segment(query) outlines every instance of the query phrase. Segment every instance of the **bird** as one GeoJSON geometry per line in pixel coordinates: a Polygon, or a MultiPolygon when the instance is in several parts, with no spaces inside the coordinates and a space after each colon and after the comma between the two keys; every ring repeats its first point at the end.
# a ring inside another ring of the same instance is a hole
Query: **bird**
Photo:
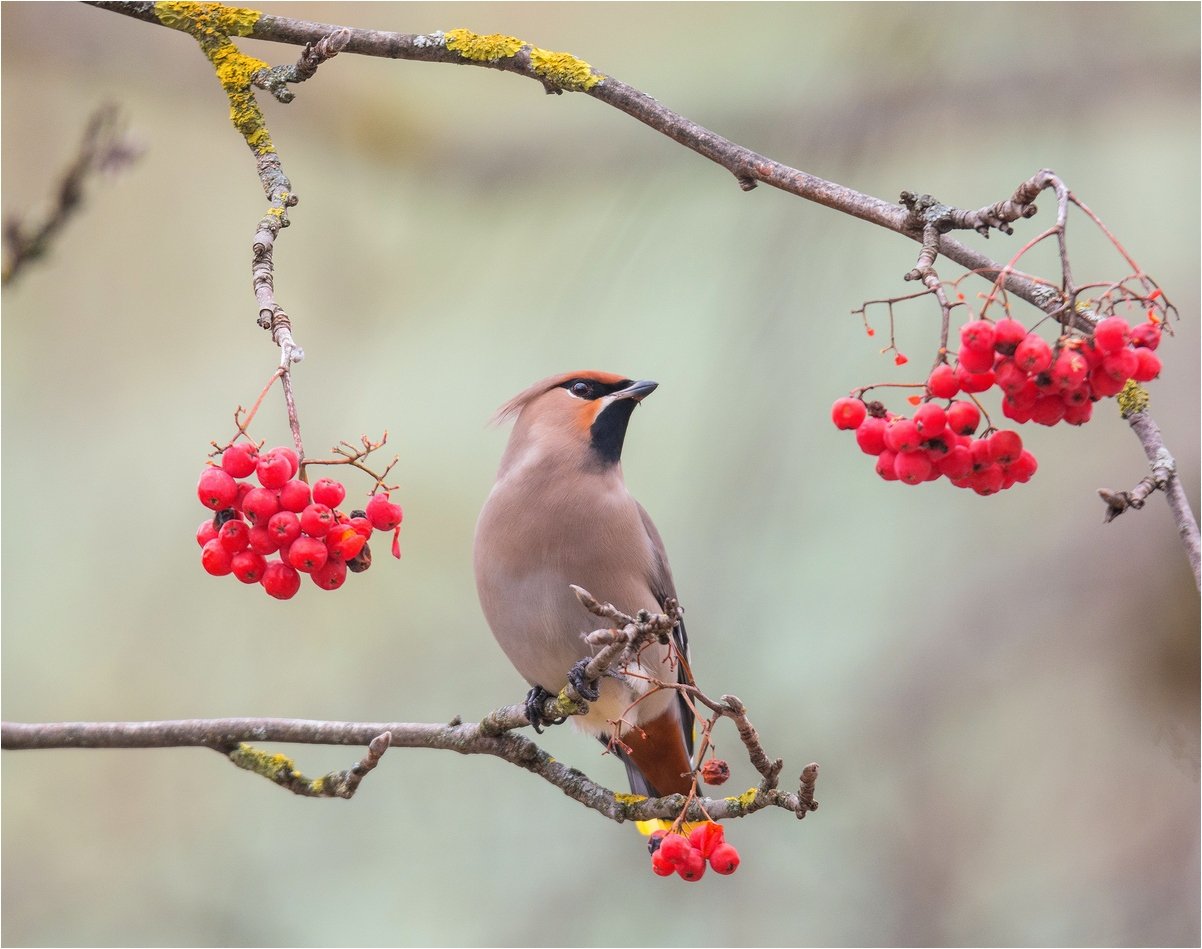
{"type": "MultiPolygon", "coordinates": [[[[598,684],[579,680],[583,664],[594,652],[583,636],[602,625],[580,602],[571,588],[575,584],[632,617],[641,609],[660,614],[677,593],[662,539],[652,520],[626,487],[621,465],[623,443],[633,411],[659,384],[594,370],[561,373],[532,384],[500,407],[493,421],[515,420],[494,485],[479,515],[474,542],[474,568],[481,609],[501,649],[531,687],[526,706],[528,719],[539,729],[543,699],[560,691],[570,678],[590,703],[588,714],[573,717],[574,725],[614,749],[625,765],[632,792],[649,797],[688,793],[692,787],[693,712],[678,689],[655,689],[646,679],[603,676],[598,684]]],[[[671,630],[672,645],[653,641],[627,669],[648,677],[693,684],[683,618],[671,630]]]]}

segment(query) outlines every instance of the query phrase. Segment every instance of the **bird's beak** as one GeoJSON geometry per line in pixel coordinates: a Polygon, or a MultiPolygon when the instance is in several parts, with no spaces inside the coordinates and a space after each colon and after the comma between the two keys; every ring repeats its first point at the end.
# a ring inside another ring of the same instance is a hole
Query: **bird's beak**
{"type": "Polygon", "coordinates": [[[611,394],[612,400],[627,399],[631,399],[636,402],[641,402],[644,398],[652,393],[658,386],[657,382],[646,380],[641,380],[633,383],[627,387],[611,394]]]}

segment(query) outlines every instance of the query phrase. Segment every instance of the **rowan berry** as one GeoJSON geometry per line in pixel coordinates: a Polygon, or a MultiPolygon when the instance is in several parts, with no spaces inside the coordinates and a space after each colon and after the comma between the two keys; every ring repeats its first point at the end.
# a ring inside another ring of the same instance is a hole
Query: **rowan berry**
{"type": "Polygon", "coordinates": [[[1133,327],[1130,334],[1132,346],[1154,350],[1159,346],[1162,334],[1160,326],[1151,322],[1145,322],[1133,327]]]}
{"type": "Polygon", "coordinates": [[[1029,451],[1023,450],[1017,459],[1008,466],[1009,473],[1019,482],[1025,483],[1034,475],[1038,466],[1035,458],[1029,451]]]}
{"type": "Polygon", "coordinates": [[[954,397],[960,390],[955,371],[951,366],[945,363],[941,363],[931,373],[927,381],[927,390],[933,397],[941,399],[949,399],[954,397]]]}
{"type": "Polygon", "coordinates": [[[700,773],[703,782],[712,786],[719,786],[727,781],[730,776],[730,767],[724,759],[710,758],[701,766],[700,773]]]}
{"type": "Polygon", "coordinates": [[[716,847],[709,857],[710,866],[717,874],[728,875],[734,873],[740,864],[740,857],[735,847],[728,843],[723,843],[716,847]]]}
{"type": "Polygon", "coordinates": [[[279,490],[279,501],[281,509],[299,514],[312,502],[310,486],[300,480],[290,479],[279,490]]]}
{"type": "Polygon", "coordinates": [[[994,385],[995,375],[991,368],[978,373],[967,372],[963,366],[958,366],[957,371],[957,381],[962,391],[966,393],[973,393],[984,392],[994,385]]]}
{"type": "Polygon", "coordinates": [[[917,451],[921,444],[922,439],[916,424],[913,420],[899,417],[891,422],[888,426],[885,435],[886,444],[889,449],[900,453],[917,451]]]}
{"type": "Polygon", "coordinates": [[[1109,354],[1103,359],[1102,370],[1113,379],[1122,383],[1132,376],[1139,366],[1139,357],[1136,355],[1136,351],[1129,348],[1123,348],[1109,354]]]}
{"type": "Polygon", "coordinates": [[[362,534],[349,524],[338,524],[325,535],[325,542],[330,552],[330,558],[345,561],[353,559],[363,547],[367,540],[366,536],[362,534]]]}
{"type": "Polygon", "coordinates": [[[980,422],[980,412],[973,403],[965,401],[953,401],[947,410],[947,427],[957,434],[964,435],[970,435],[974,434],[980,422]]]}
{"type": "Polygon", "coordinates": [[[214,576],[224,576],[230,573],[232,568],[232,554],[221,543],[219,538],[215,538],[206,542],[202,550],[202,565],[205,571],[214,576]]]}
{"type": "Polygon", "coordinates": [[[967,323],[962,326],[960,332],[962,347],[969,350],[987,353],[992,361],[993,351],[995,345],[996,335],[995,325],[987,320],[979,319],[967,323]]]}
{"type": "Polygon", "coordinates": [[[832,420],[838,429],[845,430],[855,429],[863,422],[866,416],[866,408],[862,400],[849,397],[844,397],[835,401],[832,410],[832,420]]]}
{"type": "Polygon", "coordinates": [[[204,506],[216,511],[231,507],[237,496],[237,486],[234,478],[220,468],[212,467],[206,467],[202,472],[198,481],[197,490],[198,498],[204,506]]]}
{"type": "Polygon", "coordinates": [[[312,580],[321,588],[327,590],[335,590],[342,586],[346,579],[347,573],[347,567],[345,561],[341,559],[328,559],[325,564],[311,573],[312,580]]]}
{"type": "Polygon", "coordinates": [[[962,346],[959,350],[957,356],[959,367],[970,373],[980,373],[990,369],[994,365],[995,356],[992,346],[985,349],[979,349],[962,346]]]}
{"type": "Polygon", "coordinates": [[[676,866],[664,856],[661,850],[657,850],[652,854],[651,861],[652,869],[655,874],[661,876],[670,876],[676,872],[676,866]]]}
{"type": "Polygon", "coordinates": [[[218,531],[218,536],[222,546],[232,554],[246,549],[249,544],[249,529],[245,522],[240,519],[232,519],[225,522],[218,531]]]}
{"type": "Polygon", "coordinates": [[[400,525],[403,519],[403,512],[401,506],[391,502],[387,493],[374,494],[369,500],[366,506],[366,515],[374,528],[383,531],[392,530],[400,525]]]}
{"type": "Polygon", "coordinates": [[[294,449],[284,446],[279,446],[270,450],[272,452],[283,456],[288,463],[289,469],[289,478],[295,477],[299,469],[299,457],[294,449]]]}
{"type": "Polygon", "coordinates": [[[696,826],[689,832],[688,839],[691,846],[700,853],[704,858],[708,858],[715,848],[724,842],[724,828],[718,823],[711,821],[704,821],[696,826]]]}
{"type": "Polygon", "coordinates": [[[250,443],[240,442],[230,446],[222,453],[221,462],[222,467],[232,478],[244,478],[250,476],[256,470],[257,453],[254,447],[250,443]]]}
{"type": "Polygon", "coordinates": [[[1090,389],[1094,396],[1099,399],[1116,395],[1122,390],[1125,384],[1125,380],[1119,380],[1107,373],[1103,365],[1090,372],[1089,381],[1090,389]]]}
{"type": "Polygon", "coordinates": [[[324,504],[313,503],[307,506],[300,515],[300,525],[303,532],[311,537],[320,538],[325,536],[336,523],[333,511],[324,504]]]}
{"type": "Polygon", "coordinates": [[[1102,319],[1096,324],[1093,337],[1096,344],[1101,351],[1107,354],[1116,353],[1126,347],[1130,338],[1130,327],[1127,321],[1121,317],[1113,316],[1102,319]]]}
{"type": "Polygon", "coordinates": [[[265,454],[260,456],[256,465],[256,475],[261,485],[265,488],[279,490],[292,476],[288,460],[278,449],[273,449],[265,454]]]}
{"type": "Polygon", "coordinates": [[[995,335],[994,346],[995,350],[1004,355],[1014,355],[1018,345],[1027,336],[1027,331],[1023,324],[1010,318],[1005,318],[994,324],[995,335]]]}
{"type": "Polygon", "coordinates": [[[1018,343],[1014,353],[1014,359],[1019,368],[1031,375],[1043,372],[1050,367],[1052,360],[1052,354],[1051,349],[1047,342],[1034,333],[1030,333],[1018,343]]]}
{"type": "Polygon", "coordinates": [[[300,587],[300,577],[298,572],[292,567],[281,561],[272,561],[267,563],[260,582],[268,594],[278,599],[286,600],[294,596],[300,587]]]}
{"type": "Polygon", "coordinates": [[[343,501],[346,495],[345,487],[338,481],[328,478],[321,478],[313,484],[312,498],[313,502],[323,504],[332,509],[336,509],[343,501]]]}
{"type": "Polygon", "coordinates": [[[247,584],[260,582],[266,567],[266,561],[264,557],[252,549],[245,549],[233,555],[231,563],[232,573],[242,582],[247,584]]]}
{"type": "Polygon", "coordinates": [[[280,511],[270,517],[267,523],[267,530],[275,540],[277,547],[282,548],[293,543],[301,535],[302,529],[299,518],[295,513],[288,511],[280,511]]]}
{"type": "Polygon", "coordinates": [[[1084,401],[1071,403],[1066,406],[1065,413],[1063,420],[1067,424],[1079,426],[1084,424],[1091,419],[1094,403],[1088,399],[1084,401]]]}
{"type": "Polygon", "coordinates": [[[974,472],[970,477],[970,482],[972,490],[981,495],[986,496],[994,494],[1003,489],[1004,474],[999,466],[991,465],[974,472]]]}
{"type": "Polygon", "coordinates": [[[1162,366],[1160,358],[1149,348],[1139,348],[1134,351],[1137,358],[1137,366],[1130,377],[1137,382],[1147,382],[1156,378],[1160,373],[1162,366]]]}
{"type": "Polygon", "coordinates": [[[1053,380],[1060,389],[1072,389],[1082,384],[1086,379],[1089,367],[1085,357],[1078,350],[1065,348],[1059,353],[1054,362],[1051,371],[1053,380]]]}
{"type": "Polygon", "coordinates": [[[895,463],[898,453],[886,447],[877,457],[877,461],[875,465],[875,471],[881,478],[887,481],[899,480],[895,470],[895,463]]]}
{"type": "Polygon", "coordinates": [[[663,854],[664,858],[673,864],[679,864],[693,848],[685,837],[676,833],[668,833],[661,839],[658,852],[663,854]]]}
{"type": "Polygon", "coordinates": [[[1022,441],[1018,433],[1011,430],[997,430],[988,438],[991,458],[1000,465],[1009,465],[1019,458],[1023,450],[1022,441]]]}
{"type": "Polygon", "coordinates": [[[933,467],[931,461],[926,452],[914,451],[915,452],[899,453],[896,457],[894,463],[894,469],[898,480],[910,485],[915,485],[928,479],[933,467]]]}
{"type": "Polygon", "coordinates": [[[327,563],[329,553],[323,541],[317,538],[306,536],[300,536],[291,543],[288,554],[288,561],[295,569],[308,573],[312,573],[320,569],[327,563]]]}
{"type": "Polygon", "coordinates": [[[217,538],[219,529],[215,526],[212,518],[208,518],[199,524],[196,534],[196,539],[199,546],[204,547],[207,542],[217,538]]]}
{"type": "Polygon", "coordinates": [[[921,405],[914,412],[913,421],[921,437],[925,442],[937,438],[942,434],[946,427],[947,418],[945,410],[937,404],[928,402],[921,405]]]}
{"type": "Polygon", "coordinates": [[[1031,408],[1030,417],[1032,421],[1045,426],[1053,426],[1063,419],[1066,411],[1065,401],[1056,393],[1055,395],[1041,395],[1031,408]]]}
{"type": "Polygon", "coordinates": [[[706,867],[706,860],[696,849],[690,848],[685,858],[677,864],[676,869],[677,874],[687,881],[692,882],[699,880],[704,875],[706,867]]]}
{"type": "Polygon", "coordinates": [[[870,455],[878,455],[886,448],[885,435],[888,425],[885,419],[869,416],[860,425],[855,431],[855,435],[857,443],[863,452],[870,455]]]}
{"type": "Polygon", "coordinates": [[[249,548],[255,552],[264,555],[277,551],[280,547],[277,538],[266,525],[259,524],[250,528],[248,532],[249,548]]]}
{"type": "Polygon", "coordinates": [[[1028,382],[1028,375],[1010,358],[1003,358],[998,360],[994,368],[995,384],[1004,392],[1008,394],[1018,391],[1028,382]]]}

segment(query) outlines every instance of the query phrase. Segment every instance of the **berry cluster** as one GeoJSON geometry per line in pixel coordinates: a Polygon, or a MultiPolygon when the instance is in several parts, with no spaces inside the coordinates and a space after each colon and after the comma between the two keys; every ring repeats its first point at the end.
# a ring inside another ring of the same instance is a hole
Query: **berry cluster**
{"type": "Polygon", "coordinates": [[[698,880],[704,875],[707,861],[715,872],[724,875],[733,874],[741,862],[736,848],[724,841],[724,827],[710,820],[693,827],[687,835],[664,830],[655,831],[649,839],[648,846],[652,856],[651,863],[654,874],[668,876],[675,873],[690,882],[698,880]]]}
{"type": "Polygon", "coordinates": [[[347,495],[343,484],[325,477],[310,485],[298,479],[299,459],[291,448],[277,447],[260,454],[252,444],[238,442],[224,449],[219,464],[204,468],[196,488],[200,502],[216,514],[201,524],[196,533],[203,568],[213,576],[233,575],[246,584],[259,583],[268,594],[279,599],[290,599],[299,591],[302,573],[308,574],[320,589],[337,590],[346,580],[347,572],[362,572],[372,564],[367,542],[374,530],[394,531],[393,553],[399,557],[399,529],[403,516],[402,507],[389,501],[386,492],[371,496],[364,509],[346,514],[337,509],[347,495]],[[259,485],[242,479],[254,475],[259,485]]]}
{"type": "Polygon", "coordinates": [[[911,418],[889,412],[878,402],[866,403],[860,398],[845,397],[834,402],[831,419],[839,429],[854,430],[861,450],[877,458],[876,471],[884,479],[914,484],[946,477],[954,484],[987,496],[1031,479],[1038,464],[1015,431],[987,428],[981,438],[973,440],[982,418],[974,396],[996,386],[1002,391],[1002,414],[1016,423],[1036,422],[1050,427],[1062,421],[1079,426],[1090,420],[1094,401],[1117,395],[1129,381],[1146,382],[1158,377],[1162,363],[1154,352],[1162,338],[1159,321],[1153,314],[1148,321],[1133,328],[1122,317],[1109,317],[1097,322],[1092,336],[1064,335],[1053,346],[1014,319],[977,319],[962,325],[955,367],[942,361],[925,380],[925,397],[910,397],[917,407],[911,418]],[[972,400],[955,399],[963,392],[972,400]]]}

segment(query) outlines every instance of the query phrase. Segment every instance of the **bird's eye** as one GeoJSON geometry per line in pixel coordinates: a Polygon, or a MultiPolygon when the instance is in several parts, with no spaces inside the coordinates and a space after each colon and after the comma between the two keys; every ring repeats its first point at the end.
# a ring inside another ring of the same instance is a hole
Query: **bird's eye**
{"type": "Polygon", "coordinates": [[[580,397],[585,397],[589,395],[591,391],[591,386],[588,382],[582,381],[577,381],[571,385],[571,393],[580,397]]]}

